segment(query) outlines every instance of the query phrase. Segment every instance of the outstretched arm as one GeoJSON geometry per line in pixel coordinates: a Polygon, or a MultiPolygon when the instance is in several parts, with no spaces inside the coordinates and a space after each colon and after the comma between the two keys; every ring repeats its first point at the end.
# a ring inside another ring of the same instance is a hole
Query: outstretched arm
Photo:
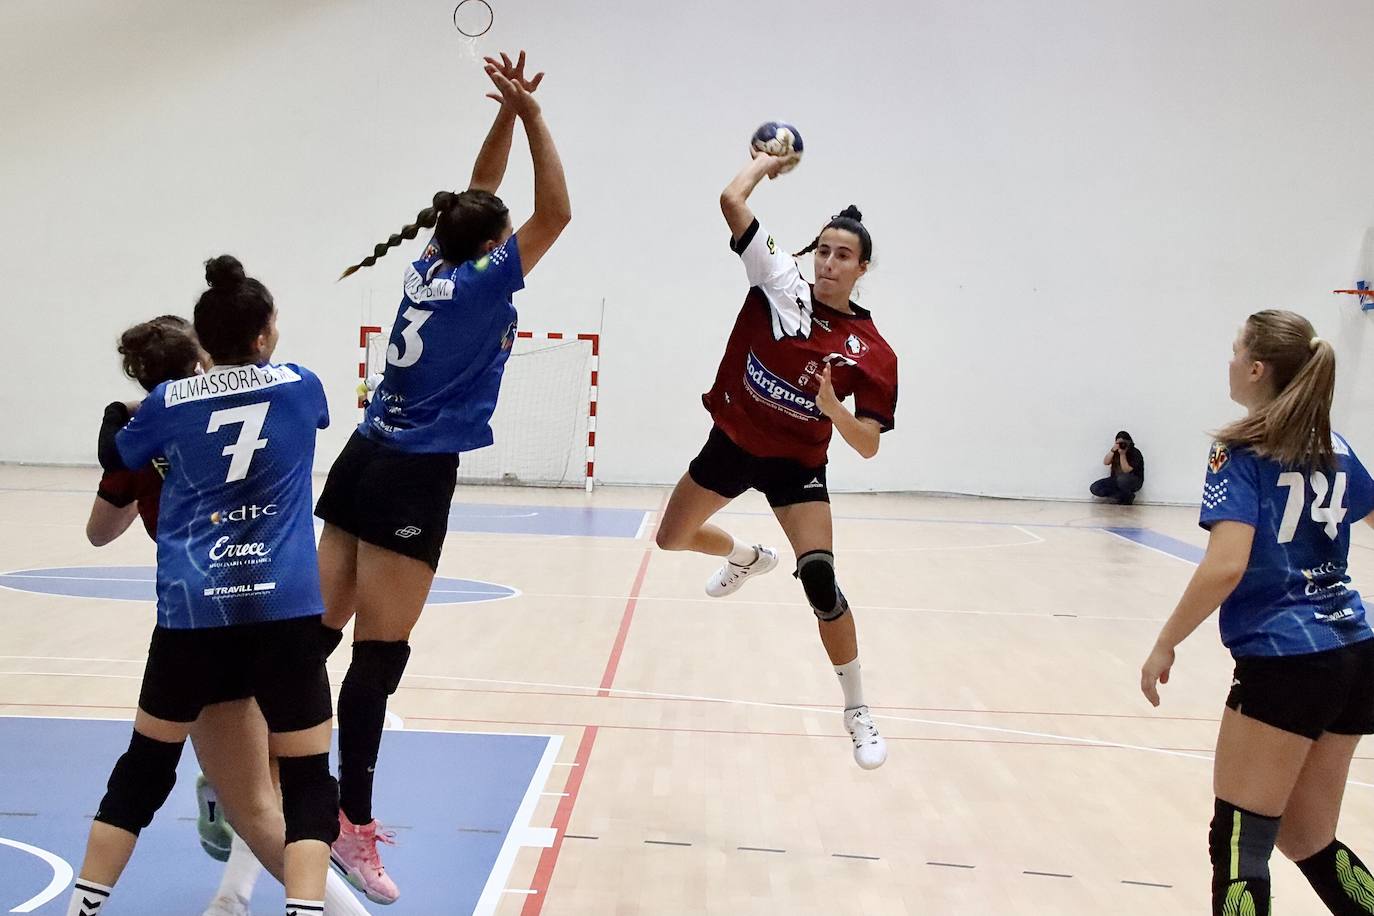
{"type": "MultiPolygon", "coordinates": [[[[494,194],[499,189],[507,167],[512,141],[516,112],[504,103],[501,95],[490,92],[489,96],[502,103],[475,162],[469,186],[470,190],[483,190],[494,194]]],[[[514,83],[522,85],[527,92],[534,92],[542,80],[544,73],[538,73],[531,79],[526,79],[524,72],[526,57],[522,50],[514,64],[503,51],[500,62],[493,58],[486,58],[487,66],[499,68],[504,75],[514,83]]]]}
{"type": "Polygon", "coordinates": [[[516,233],[523,272],[527,275],[555,242],[571,219],[571,207],[562,163],[539,104],[525,86],[508,78],[499,67],[489,62],[486,71],[499,92],[504,106],[513,110],[523,123],[529,144],[534,173],[534,214],[516,233]]]}
{"type": "Polygon", "coordinates": [[[784,158],[759,153],[738,173],[721,193],[720,206],[734,239],[739,239],[753,222],[755,218],[746,200],[765,176],[775,178],[786,163],[784,158]]]}

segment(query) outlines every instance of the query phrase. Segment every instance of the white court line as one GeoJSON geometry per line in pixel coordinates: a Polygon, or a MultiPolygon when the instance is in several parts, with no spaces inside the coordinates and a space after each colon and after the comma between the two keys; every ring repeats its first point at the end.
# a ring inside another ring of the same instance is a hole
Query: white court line
{"type": "Polygon", "coordinates": [[[634,539],[637,541],[645,539],[651,519],[654,517],[655,513],[649,510],[641,510],[643,514],[640,525],[634,539]]]}
{"type": "MultiPolygon", "coordinates": [[[[667,693],[616,688],[606,688],[509,680],[417,674],[413,677],[451,681],[586,691],[593,694],[603,689],[611,693],[619,693],[656,698],[694,701],[734,705],[843,715],[843,711],[834,708],[667,693]]],[[[1109,748],[1135,751],[1173,757],[1212,761],[1211,755],[1117,742],[1109,740],[976,724],[882,714],[881,719],[950,728],[1062,741],[1071,744],[1095,745],[1109,748]]],[[[1347,779],[1347,784],[1367,788],[1374,788],[1374,784],[1347,779]]]]}
{"type": "Polygon", "coordinates": [[[551,828],[534,828],[530,821],[543,789],[546,785],[562,744],[562,736],[548,736],[542,757],[532,776],[520,805],[512,819],[482,892],[473,911],[473,916],[489,916],[495,912],[519,851],[524,846],[547,847],[553,844],[556,834],[551,828]]]}
{"type": "Polygon", "coordinates": [[[1046,543],[1044,538],[1020,526],[1012,525],[1018,531],[1029,536],[1030,540],[984,544],[959,545],[921,546],[891,547],[847,547],[842,551],[846,554],[868,552],[913,552],[974,550],[1017,547],[1046,543]]]}
{"type": "Polygon", "coordinates": [[[53,869],[53,879],[45,888],[32,898],[11,909],[10,913],[27,913],[37,909],[58,896],[73,882],[74,874],[71,865],[57,855],[46,850],[17,841],[0,837],[0,844],[20,850],[41,859],[53,869]]]}

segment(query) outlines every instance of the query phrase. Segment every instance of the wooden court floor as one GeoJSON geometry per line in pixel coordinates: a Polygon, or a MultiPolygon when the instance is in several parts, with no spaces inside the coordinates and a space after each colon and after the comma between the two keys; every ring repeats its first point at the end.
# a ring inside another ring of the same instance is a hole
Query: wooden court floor
{"type": "MultiPolygon", "coordinates": [[[[501,914],[1195,914],[1207,911],[1206,826],[1211,813],[1210,753],[1231,668],[1211,621],[1182,649],[1162,707],[1153,711],[1138,692],[1138,666],[1194,567],[1186,555],[1206,542],[1190,509],[887,495],[838,495],[834,501],[839,577],[858,619],[866,696],[890,745],[887,765],[870,773],[856,768],[840,718],[840,696],[798,584],[788,574],[792,557],[762,499],[746,495],[719,517],[739,537],[782,547],[779,569],[728,599],[711,600],[701,590],[713,560],[655,550],[651,536],[666,490],[604,487],[591,496],[572,491],[461,487],[457,500],[481,506],[640,509],[647,514],[634,537],[451,531],[439,574],[506,585],[513,598],[429,608],[413,637],[414,655],[391,709],[406,728],[560,735],[559,756],[529,822],[529,844],[518,849],[492,911],[501,914]],[[1142,544],[1107,528],[1148,530],[1142,544]]],[[[149,603],[0,590],[0,715],[131,718],[152,614],[149,603]]],[[[94,470],[0,466],[0,572],[88,566],[150,566],[154,547],[137,529],[99,551],[85,544],[83,528],[97,477],[94,470]]],[[[1374,853],[1374,749],[1362,748],[1355,761],[1341,834],[1352,847],[1374,853]]],[[[1275,854],[1276,913],[1324,913],[1295,868],[1275,854]]],[[[1374,533],[1359,529],[1351,558],[1356,587],[1374,592],[1374,533]]],[[[341,650],[330,663],[336,687],[348,661],[341,650]]],[[[387,913],[409,914],[404,898],[387,913]]]]}

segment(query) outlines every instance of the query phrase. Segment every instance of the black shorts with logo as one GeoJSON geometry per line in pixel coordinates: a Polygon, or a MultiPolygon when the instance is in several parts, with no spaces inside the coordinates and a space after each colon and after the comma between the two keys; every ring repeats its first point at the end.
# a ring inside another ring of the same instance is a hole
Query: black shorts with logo
{"type": "Polygon", "coordinates": [[[1348,735],[1374,734],[1374,639],[1367,640],[1324,652],[1282,657],[1244,657],[1236,659],[1232,687],[1225,703],[1229,708],[1277,728],[1315,740],[1325,732],[1348,735]]]}
{"type": "Polygon", "coordinates": [[[713,427],[705,445],[689,466],[688,474],[696,484],[732,500],[752,488],[763,493],[772,507],[777,508],[805,502],[829,502],[825,465],[810,467],[791,459],[754,456],[736,444],[718,427],[713,427]]]}
{"type": "Polygon", "coordinates": [[[152,635],[139,698],[139,707],[156,718],[182,723],[194,721],[205,706],[255,697],[272,732],[288,732],[313,727],[332,718],[332,704],[325,660],[335,642],[317,615],[232,626],[195,629],[155,628],[152,635]]]}
{"type": "Polygon", "coordinates": [[[407,453],[370,439],[355,431],[331,468],[315,510],[317,517],[368,543],[423,561],[436,571],[442,551],[459,464],[457,453],[407,453]]]}

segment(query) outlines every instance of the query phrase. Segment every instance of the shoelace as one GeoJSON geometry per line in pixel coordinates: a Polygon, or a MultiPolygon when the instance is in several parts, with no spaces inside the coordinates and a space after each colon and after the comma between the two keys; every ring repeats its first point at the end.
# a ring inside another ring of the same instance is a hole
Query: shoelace
{"type": "Polygon", "coordinates": [[[357,837],[364,846],[362,854],[365,864],[380,871],[384,870],[377,851],[377,843],[396,846],[395,831],[378,826],[372,836],[370,844],[363,835],[357,837]]]}
{"type": "Polygon", "coordinates": [[[855,728],[852,737],[856,745],[861,744],[861,735],[863,740],[871,739],[875,742],[879,734],[869,713],[861,713],[853,717],[855,728]]]}

